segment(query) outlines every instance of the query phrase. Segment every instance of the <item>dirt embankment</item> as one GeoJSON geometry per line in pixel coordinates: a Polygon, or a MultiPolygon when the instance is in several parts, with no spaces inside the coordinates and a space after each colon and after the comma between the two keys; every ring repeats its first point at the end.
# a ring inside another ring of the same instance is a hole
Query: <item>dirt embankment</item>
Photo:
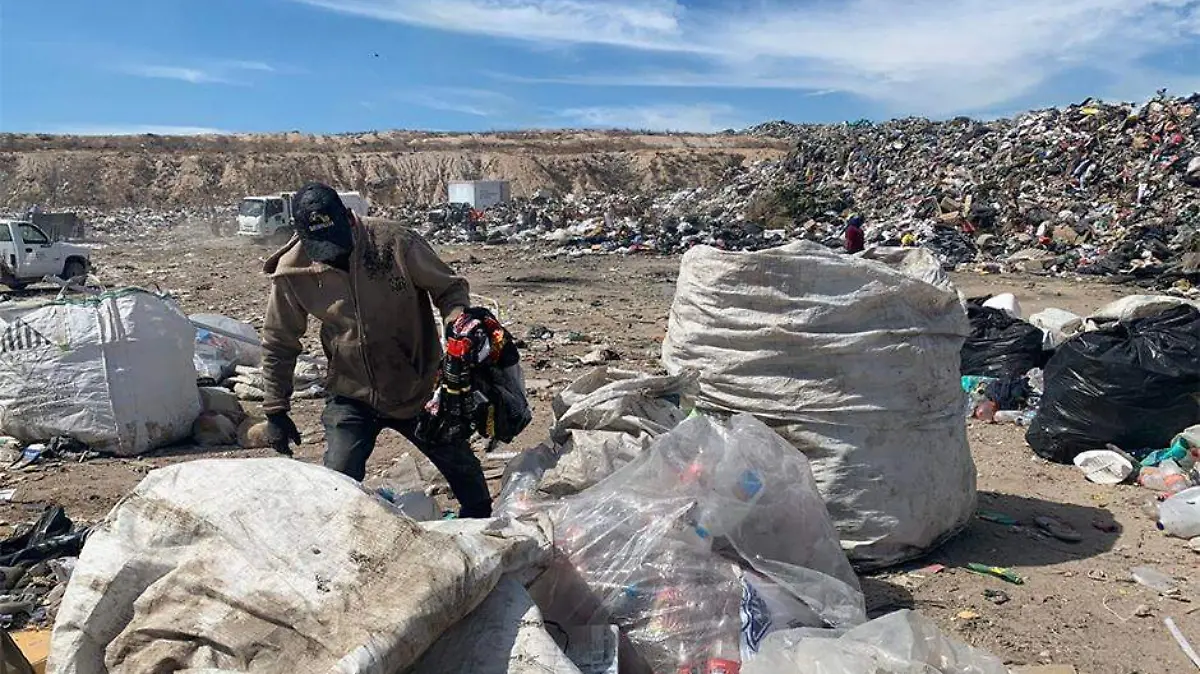
{"type": "Polygon", "coordinates": [[[576,191],[639,191],[715,185],[732,165],[782,157],[789,147],[787,141],[739,135],[640,134],[624,132],[549,131],[487,134],[442,134],[395,132],[329,136],[285,134],[181,137],[143,136],[96,137],[0,134],[0,206],[19,209],[36,203],[48,207],[86,206],[104,208],[131,206],[167,208],[231,203],[246,195],[287,191],[313,178],[363,192],[380,205],[444,200],[447,181],[459,179],[510,179],[516,196],[526,196],[544,188],[561,194],[576,191]]]}

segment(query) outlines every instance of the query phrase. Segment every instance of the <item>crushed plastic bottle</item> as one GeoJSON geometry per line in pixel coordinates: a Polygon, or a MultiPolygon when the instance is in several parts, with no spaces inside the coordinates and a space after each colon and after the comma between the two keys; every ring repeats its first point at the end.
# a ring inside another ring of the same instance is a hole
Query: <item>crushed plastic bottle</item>
{"type": "Polygon", "coordinates": [[[1174,494],[1182,491],[1193,485],[1191,479],[1173,460],[1165,460],[1156,467],[1143,467],[1139,473],[1137,480],[1140,485],[1159,492],[1174,494]]]}
{"type": "Polygon", "coordinates": [[[1158,527],[1165,532],[1170,535],[1186,539],[1200,537],[1200,487],[1192,487],[1176,494],[1161,503],[1158,509],[1158,527]]]}

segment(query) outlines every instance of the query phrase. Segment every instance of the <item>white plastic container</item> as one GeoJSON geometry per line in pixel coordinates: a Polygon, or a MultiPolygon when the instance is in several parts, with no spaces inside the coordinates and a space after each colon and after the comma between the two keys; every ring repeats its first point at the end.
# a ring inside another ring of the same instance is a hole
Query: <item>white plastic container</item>
{"type": "Polygon", "coordinates": [[[1159,515],[1158,526],[1168,534],[1181,538],[1188,539],[1200,536],[1200,487],[1193,487],[1182,491],[1162,502],[1159,507],[1159,515]]]}
{"type": "Polygon", "coordinates": [[[1110,450],[1093,450],[1080,453],[1075,457],[1074,464],[1082,470],[1089,481],[1099,484],[1113,485],[1123,482],[1133,471],[1133,465],[1129,460],[1117,453],[1110,450]]]}

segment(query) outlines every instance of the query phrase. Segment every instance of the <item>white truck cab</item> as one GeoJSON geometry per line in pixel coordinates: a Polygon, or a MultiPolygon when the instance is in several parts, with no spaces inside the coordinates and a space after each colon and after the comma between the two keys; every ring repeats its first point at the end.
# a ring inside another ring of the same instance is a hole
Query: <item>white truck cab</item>
{"type": "Polygon", "coordinates": [[[86,275],[90,268],[90,250],[84,246],[52,241],[42,229],[28,221],[0,219],[0,282],[12,289],[20,289],[47,276],[56,276],[66,280],[86,275]]]}
{"type": "MultiPolygon", "coordinates": [[[[241,236],[284,242],[291,236],[293,229],[291,206],[292,192],[275,195],[245,197],[239,205],[237,220],[237,234],[241,236]]],[[[367,199],[357,192],[338,192],[344,205],[361,217],[368,215],[369,205],[367,199]]]]}

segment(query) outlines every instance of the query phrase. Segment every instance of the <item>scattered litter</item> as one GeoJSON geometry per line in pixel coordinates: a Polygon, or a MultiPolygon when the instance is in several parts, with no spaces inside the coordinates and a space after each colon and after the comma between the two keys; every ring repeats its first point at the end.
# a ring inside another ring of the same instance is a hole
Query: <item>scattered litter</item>
{"type": "Polygon", "coordinates": [[[1005,592],[1001,590],[989,589],[985,589],[983,593],[984,598],[990,602],[997,605],[1003,605],[1011,600],[1010,596],[1005,592]]]}
{"type": "Polygon", "coordinates": [[[1139,485],[1160,493],[1175,494],[1185,491],[1193,485],[1191,476],[1174,461],[1168,459],[1155,466],[1148,466],[1140,468],[1137,480],[1139,485]]]}
{"type": "Polygon", "coordinates": [[[11,502],[14,498],[17,490],[14,488],[9,488],[5,489],[0,489],[0,502],[6,503],[11,502]]]}
{"type": "Polygon", "coordinates": [[[1179,583],[1174,578],[1148,566],[1141,566],[1131,569],[1131,576],[1134,581],[1163,595],[1171,595],[1179,592],[1179,583]]]}
{"type": "Polygon", "coordinates": [[[1047,516],[1036,516],[1034,519],[1036,525],[1043,531],[1053,537],[1061,541],[1074,543],[1083,541],[1083,536],[1072,526],[1053,517],[1047,516]]]}
{"type": "Polygon", "coordinates": [[[1015,526],[1019,524],[1018,520],[1006,514],[994,511],[980,510],[975,514],[979,519],[1007,526],[1015,526]]]}
{"type": "Polygon", "coordinates": [[[1010,583],[1019,585],[1025,582],[1023,578],[1011,570],[1003,567],[993,566],[973,562],[966,565],[967,570],[977,574],[995,577],[1010,583]]]}
{"type": "Polygon", "coordinates": [[[1128,458],[1110,450],[1089,450],[1074,456],[1073,463],[1082,470],[1089,481],[1099,484],[1108,485],[1114,485],[1125,481],[1134,471],[1134,467],[1128,458]]]}
{"type": "Polygon", "coordinates": [[[1175,494],[1161,503],[1158,508],[1158,527],[1170,535],[1181,538],[1189,539],[1200,537],[1200,486],[1187,489],[1175,494]]]}
{"type": "Polygon", "coordinates": [[[1168,617],[1163,619],[1165,625],[1184,653],[1193,664],[1200,670],[1200,657],[1185,637],[1172,618],[1168,617]]]}

